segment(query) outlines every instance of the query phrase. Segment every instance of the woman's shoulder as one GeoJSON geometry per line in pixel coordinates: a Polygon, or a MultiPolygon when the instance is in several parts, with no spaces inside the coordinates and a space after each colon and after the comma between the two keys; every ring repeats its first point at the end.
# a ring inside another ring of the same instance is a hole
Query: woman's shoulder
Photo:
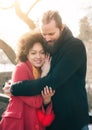
{"type": "Polygon", "coordinates": [[[27,72],[32,71],[32,66],[30,62],[28,61],[24,62],[21,62],[16,65],[15,69],[20,70],[27,71],[29,71],[27,72]]]}
{"type": "Polygon", "coordinates": [[[16,65],[17,68],[22,68],[27,67],[27,62],[21,62],[16,65]]]}

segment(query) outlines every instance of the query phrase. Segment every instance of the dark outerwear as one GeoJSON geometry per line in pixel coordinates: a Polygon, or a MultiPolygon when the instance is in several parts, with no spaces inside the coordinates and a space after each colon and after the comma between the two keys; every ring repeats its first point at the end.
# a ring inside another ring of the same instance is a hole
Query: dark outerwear
{"type": "Polygon", "coordinates": [[[48,75],[43,78],[31,81],[25,81],[17,83],[13,85],[12,84],[11,90],[12,94],[17,96],[22,95],[27,96],[40,94],[42,89],[47,85],[51,87],[55,90],[55,94],[52,98],[53,103],[53,107],[55,114],[55,119],[51,126],[46,129],[49,130],[81,130],[81,128],[89,123],[88,109],[87,96],[85,87],[86,67],[87,62],[86,55],[86,51],[84,46],[81,40],[74,38],[71,32],[68,27],[65,27],[61,36],[55,45],[55,49],[53,53],[52,54],[52,59],[50,73],[49,71],[48,75]]]}

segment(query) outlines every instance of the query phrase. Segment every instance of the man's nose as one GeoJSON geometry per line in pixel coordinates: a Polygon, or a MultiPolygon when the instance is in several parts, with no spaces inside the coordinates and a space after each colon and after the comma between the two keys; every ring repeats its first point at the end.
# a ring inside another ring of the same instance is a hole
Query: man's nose
{"type": "Polygon", "coordinates": [[[46,35],[45,38],[46,41],[50,41],[51,39],[49,35],[46,35]]]}

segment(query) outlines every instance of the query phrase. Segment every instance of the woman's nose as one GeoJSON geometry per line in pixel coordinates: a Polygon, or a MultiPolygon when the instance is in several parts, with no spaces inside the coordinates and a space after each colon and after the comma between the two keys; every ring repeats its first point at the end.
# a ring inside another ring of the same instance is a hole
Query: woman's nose
{"type": "Polygon", "coordinates": [[[38,58],[40,58],[40,54],[38,52],[36,56],[38,58]]]}

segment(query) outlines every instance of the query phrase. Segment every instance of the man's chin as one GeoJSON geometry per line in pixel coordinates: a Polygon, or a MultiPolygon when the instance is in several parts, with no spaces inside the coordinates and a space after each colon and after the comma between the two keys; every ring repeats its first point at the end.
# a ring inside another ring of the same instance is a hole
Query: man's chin
{"type": "Polygon", "coordinates": [[[53,46],[55,44],[52,42],[48,42],[48,44],[47,42],[48,46],[53,46]]]}

